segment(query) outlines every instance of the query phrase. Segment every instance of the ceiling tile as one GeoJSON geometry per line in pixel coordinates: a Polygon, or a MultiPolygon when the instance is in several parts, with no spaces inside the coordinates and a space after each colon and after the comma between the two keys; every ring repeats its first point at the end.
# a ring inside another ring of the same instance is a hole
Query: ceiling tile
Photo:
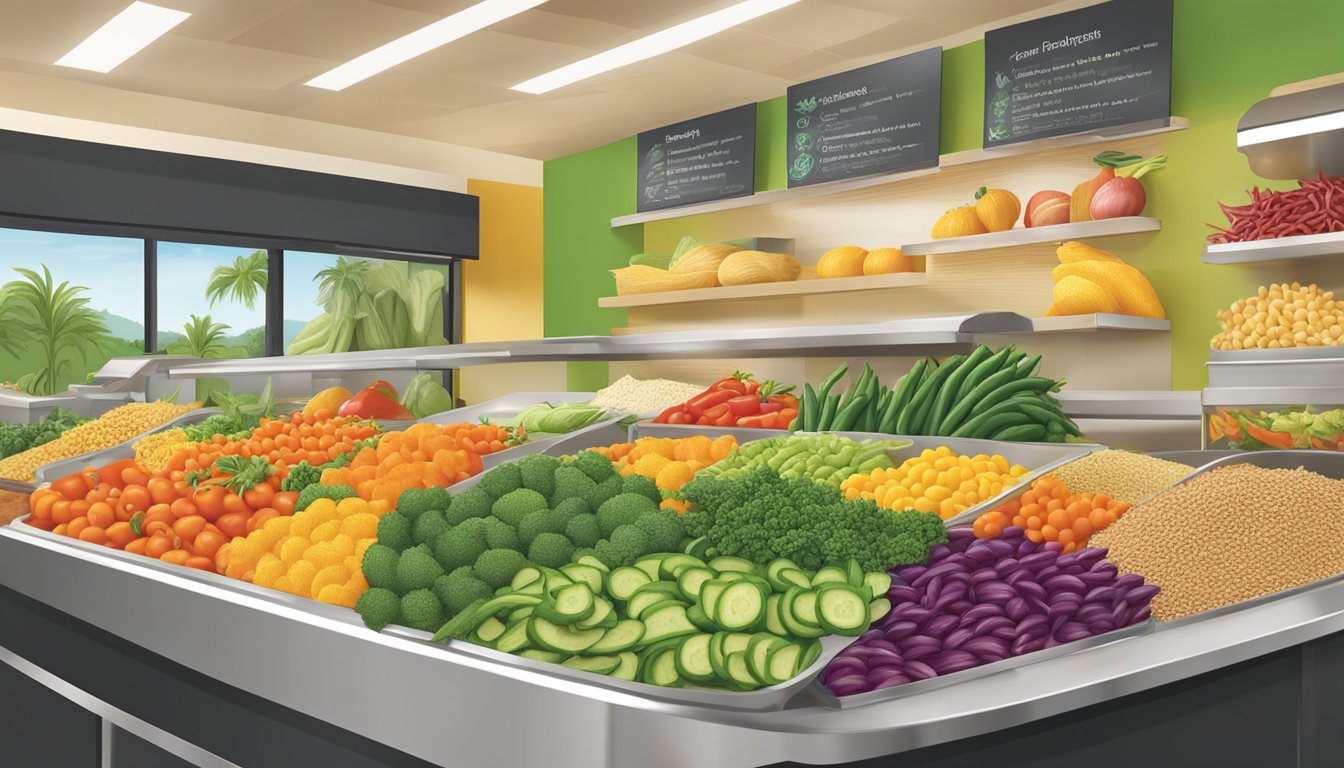
{"type": "Polygon", "coordinates": [[[370,0],[303,0],[233,39],[236,44],[306,56],[337,62],[344,62],[437,20],[439,17],[381,5],[370,0]]]}

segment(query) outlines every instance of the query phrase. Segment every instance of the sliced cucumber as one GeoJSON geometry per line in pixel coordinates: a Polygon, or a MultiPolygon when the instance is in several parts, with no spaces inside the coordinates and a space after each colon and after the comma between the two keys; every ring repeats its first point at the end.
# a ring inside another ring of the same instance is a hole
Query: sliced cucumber
{"type": "Polygon", "coordinates": [[[528,620],[521,620],[510,624],[505,631],[496,641],[494,646],[496,650],[507,653],[517,653],[532,646],[527,633],[528,620]]]}
{"type": "Polygon", "coordinates": [[[748,574],[736,571],[725,571],[720,573],[715,577],[724,581],[736,581],[748,579],[748,574]]]}
{"type": "Polygon", "coordinates": [[[706,558],[711,548],[708,539],[702,536],[694,539],[686,544],[685,553],[702,559],[706,558]]]}
{"type": "Polygon", "coordinates": [[[575,623],[576,629],[582,630],[594,628],[609,629],[615,626],[618,620],[617,614],[610,602],[598,596],[594,601],[594,610],[590,616],[575,623]]]}
{"type": "Polygon", "coordinates": [[[787,631],[786,635],[807,639],[821,637],[826,632],[818,626],[810,626],[799,621],[793,607],[798,597],[805,593],[802,589],[794,587],[782,596],[779,606],[779,616],[787,631]]]}
{"type": "Polygon", "coordinates": [[[621,660],[615,656],[572,656],[562,662],[562,665],[574,669],[607,676],[620,666],[621,660]]]}
{"type": "Polygon", "coordinates": [[[727,654],[726,663],[727,678],[734,683],[749,689],[759,688],[762,682],[756,679],[752,674],[747,663],[745,650],[727,654]]]}
{"type": "Polygon", "coordinates": [[[729,631],[739,631],[753,628],[764,618],[766,601],[766,595],[756,583],[744,581],[730,584],[717,598],[713,611],[709,614],[718,625],[729,631]]]}
{"type": "Polygon", "coordinates": [[[511,582],[510,587],[514,592],[538,580],[542,577],[542,572],[537,568],[528,566],[519,570],[515,575],[511,582]]]}
{"type": "Polygon", "coordinates": [[[597,557],[589,554],[585,554],[576,559],[575,564],[586,565],[597,569],[603,573],[609,573],[611,569],[597,557]]]}
{"type": "Polygon", "coordinates": [[[577,582],[562,588],[555,593],[555,610],[568,620],[563,623],[572,624],[587,618],[593,614],[595,609],[595,596],[593,591],[585,582],[577,582]]]}
{"type": "Polygon", "coordinates": [[[801,659],[799,663],[799,671],[801,672],[810,668],[817,660],[821,653],[822,647],[820,642],[813,640],[805,648],[801,659]]]}
{"type": "Polygon", "coordinates": [[[712,635],[708,645],[708,654],[710,663],[716,677],[727,680],[726,655],[723,649],[725,639],[729,633],[723,632],[717,632],[712,635]]]}
{"type": "Polygon", "coordinates": [[[810,627],[821,627],[817,612],[817,606],[818,592],[813,590],[804,590],[797,594],[790,607],[794,618],[799,622],[810,627]]]}
{"type": "Polygon", "coordinates": [[[812,587],[812,577],[805,572],[799,569],[784,568],[778,572],[777,576],[784,584],[805,589],[812,587]]]}
{"type": "Polygon", "coordinates": [[[534,596],[539,598],[544,596],[546,592],[545,586],[546,582],[545,578],[539,577],[526,585],[513,591],[514,594],[534,596]]]}
{"type": "Polygon", "coordinates": [[[846,570],[847,583],[854,587],[858,588],[864,584],[865,574],[857,560],[850,560],[846,570]]]}
{"type": "Polygon", "coordinates": [[[701,605],[692,605],[686,609],[686,613],[688,620],[703,632],[712,633],[719,631],[720,629],[705,613],[701,605]]]}
{"type": "Polygon", "coordinates": [[[731,632],[725,634],[723,645],[723,649],[725,656],[730,653],[748,650],[747,649],[752,638],[751,634],[731,632]]]}
{"type": "Polygon", "coordinates": [[[647,555],[635,563],[634,567],[644,572],[652,580],[657,581],[660,577],[660,571],[661,561],[666,555],[647,555]]]}
{"type": "Polygon", "coordinates": [[[600,629],[582,630],[575,630],[569,627],[555,624],[535,614],[526,621],[527,635],[531,642],[542,649],[569,654],[576,654],[584,652],[603,638],[606,632],[600,629]]]}
{"type": "Polygon", "coordinates": [[[709,654],[709,647],[712,634],[698,634],[687,637],[680,645],[675,657],[675,663],[679,674],[688,680],[703,683],[714,681],[715,671],[710,661],[709,654]]]}
{"type": "Polygon", "coordinates": [[[766,633],[758,633],[751,638],[746,654],[746,659],[749,670],[755,678],[768,685],[773,685],[781,681],[773,676],[769,671],[768,660],[771,653],[787,643],[782,638],[766,633]]]}
{"type": "Polygon", "coordinates": [[[872,624],[877,622],[890,612],[892,607],[889,599],[884,597],[873,600],[869,603],[869,622],[872,624]]]}
{"type": "Polygon", "coordinates": [[[627,566],[621,566],[612,571],[608,579],[608,591],[611,596],[622,601],[629,600],[638,588],[654,580],[643,570],[627,566]]]}
{"type": "Polygon", "coordinates": [[[891,583],[891,577],[888,573],[880,572],[869,572],[864,575],[864,585],[869,587],[874,598],[880,598],[884,597],[890,589],[891,583]]]}
{"type": "Polygon", "coordinates": [[[565,654],[533,648],[523,650],[519,654],[521,657],[541,662],[558,664],[562,662],[567,658],[565,654]]]}
{"type": "Polygon", "coordinates": [[[779,636],[787,636],[790,634],[788,630],[784,625],[780,616],[780,608],[782,596],[777,594],[772,594],[767,599],[765,620],[767,631],[779,636]]]}
{"type": "Polygon", "coordinates": [[[653,582],[642,588],[626,603],[626,614],[631,618],[640,618],[652,606],[665,601],[675,601],[683,606],[687,604],[673,582],[653,582]]]}
{"type": "Polygon", "coordinates": [[[755,564],[749,560],[743,558],[728,556],[719,556],[708,561],[708,565],[711,569],[721,572],[729,571],[754,574],[758,573],[755,564]]]}
{"type": "Polygon", "coordinates": [[[641,681],[649,684],[674,687],[680,684],[675,662],[676,654],[681,642],[681,639],[672,639],[652,644],[639,654],[640,662],[637,678],[641,681]]]}
{"type": "Polygon", "coordinates": [[[604,572],[588,565],[571,564],[562,567],[561,571],[576,582],[585,582],[594,594],[599,594],[603,591],[604,581],[604,572]]]}
{"type": "Polygon", "coordinates": [[[634,652],[626,651],[617,655],[620,662],[619,666],[609,674],[611,677],[623,680],[634,681],[638,667],[638,656],[634,652]]]}
{"type": "Polygon", "coordinates": [[[545,578],[546,582],[545,588],[548,593],[552,593],[563,586],[573,583],[573,580],[557,569],[541,566],[537,566],[545,578]]]}
{"type": "Polygon", "coordinates": [[[587,649],[591,654],[613,654],[628,650],[639,644],[645,633],[645,627],[642,622],[631,619],[619,620],[613,628],[605,631],[600,640],[587,649]]]}
{"type": "Polygon", "coordinates": [[[640,619],[645,625],[645,634],[642,642],[651,643],[697,633],[699,629],[687,619],[685,606],[673,603],[662,606],[656,606],[642,615],[640,619]]]}
{"type": "Polygon", "coordinates": [[[525,607],[516,608],[508,614],[508,623],[511,624],[521,619],[524,619],[532,615],[535,610],[535,606],[523,606],[525,607]]]}
{"type": "Polygon", "coordinates": [[[822,627],[832,633],[847,636],[858,636],[869,627],[869,605],[858,590],[845,584],[828,584],[818,592],[815,603],[816,613],[822,627]]]}
{"type": "Polygon", "coordinates": [[[786,558],[776,558],[769,563],[766,568],[766,578],[770,583],[773,590],[782,592],[787,590],[792,584],[783,580],[780,576],[780,572],[786,569],[802,571],[794,562],[786,558]]]}
{"type": "Polygon", "coordinates": [[[796,676],[801,671],[798,666],[803,653],[803,647],[795,643],[787,643],[775,648],[770,654],[767,661],[770,675],[780,683],[786,682],[796,676]]]}
{"type": "Polygon", "coordinates": [[[814,574],[811,580],[811,586],[817,586],[824,583],[850,583],[846,571],[834,566],[828,566],[821,569],[814,574]]]}
{"type": "Polygon", "coordinates": [[[714,578],[714,573],[707,568],[699,567],[689,567],[681,570],[676,579],[677,586],[685,598],[694,602],[699,600],[701,588],[704,583],[714,578]]]}
{"type": "Polygon", "coordinates": [[[699,603],[707,615],[712,618],[720,595],[728,587],[730,583],[722,579],[712,579],[702,583],[699,603]]]}
{"type": "Polygon", "coordinates": [[[504,632],[506,628],[505,624],[495,617],[491,617],[477,627],[475,634],[476,638],[483,644],[489,645],[494,643],[504,632]]]}
{"type": "Polygon", "coordinates": [[[686,569],[692,567],[705,568],[705,562],[699,558],[685,554],[670,554],[660,560],[660,578],[664,580],[676,580],[680,573],[686,569]]]}

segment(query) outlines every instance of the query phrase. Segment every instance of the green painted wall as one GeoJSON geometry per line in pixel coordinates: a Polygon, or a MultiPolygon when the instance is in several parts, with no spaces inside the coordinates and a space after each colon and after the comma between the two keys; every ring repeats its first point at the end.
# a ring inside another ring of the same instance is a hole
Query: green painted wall
{"type": "MultiPolygon", "coordinates": [[[[1201,389],[1206,383],[1204,368],[1209,338],[1217,331],[1216,310],[1251,293],[1262,283],[1298,280],[1326,284],[1338,276],[1279,267],[1218,267],[1200,263],[1207,223],[1220,221],[1217,199],[1240,204],[1250,186],[1267,184],[1253,175],[1235,147],[1235,125],[1246,109],[1275,86],[1344,70],[1344,47],[1339,46],[1339,30],[1344,29],[1344,3],[1339,0],[1299,0],[1271,4],[1258,0],[1174,0],[1172,113],[1190,119],[1190,129],[1165,135],[1163,145],[1170,158],[1168,168],[1145,178],[1150,200],[1146,213],[1163,220],[1162,232],[1122,255],[1149,275],[1172,320],[1173,389],[1201,389]]],[[[596,297],[610,293],[613,284],[601,274],[643,248],[641,225],[611,230],[610,217],[634,211],[635,152],[634,138],[545,163],[546,335],[604,333],[624,323],[624,313],[595,310],[596,297]]],[[[976,148],[981,144],[983,97],[983,41],[944,51],[940,151],[947,153],[976,148]]],[[[756,191],[785,188],[784,96],[758,103],[756,191]]],[[[593,369],[575,378],[589,384],[593,369]]]]}

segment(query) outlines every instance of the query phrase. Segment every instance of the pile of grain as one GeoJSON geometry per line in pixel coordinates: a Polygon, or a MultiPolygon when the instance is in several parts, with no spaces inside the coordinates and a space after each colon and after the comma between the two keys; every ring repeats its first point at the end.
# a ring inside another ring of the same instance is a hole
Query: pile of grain
{"type": "Polygon", "coordinates": [[[1052,475],[1063,481],[1073,493],[1103,493],[1126,503],[1135,504],[1158,492],[1165,490],[1192,473],[1193,469],[1186,465],[1127,451],[1102,450],[1052,471],[1052,475]]]}

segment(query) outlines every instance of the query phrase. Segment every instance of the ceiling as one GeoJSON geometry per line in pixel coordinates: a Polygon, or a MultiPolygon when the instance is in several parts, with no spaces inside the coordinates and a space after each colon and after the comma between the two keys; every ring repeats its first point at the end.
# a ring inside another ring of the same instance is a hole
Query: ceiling
{"type": "Polygon", "coordinates": [[[303,85],[308,79],[384,43],[471,5],[477,0],[150,0],[157,4],[194,13],[188,20],[106,75],[53,66],[54,62],[128,4],[130,0],[0,0],[0,70],[78,80],[121,89],[440,141],[541,159],[566,155],[682,119],[783,94],[787,85],[884,59],[893,53],[1057,3],[1051,0],[806,0],[679,50],[538,96],[510,91],[511,85],[600,51],[731,4],[737,0],[554,0],[335,93],[303,85]]]}

